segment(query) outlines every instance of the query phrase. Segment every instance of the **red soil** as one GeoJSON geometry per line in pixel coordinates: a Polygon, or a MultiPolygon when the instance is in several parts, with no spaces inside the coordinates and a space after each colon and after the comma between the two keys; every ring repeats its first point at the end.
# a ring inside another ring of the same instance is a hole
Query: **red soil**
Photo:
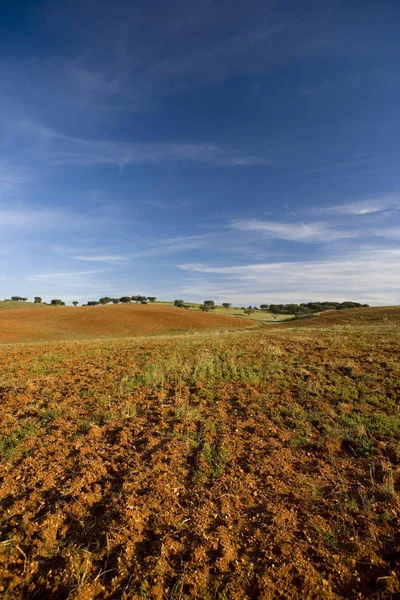
{"type": "Polygon", "coordinates": [[[190,311],[169,306],[149,305],[117,305],[113,306],[76,307],[47,307],[39,308],[34,311],[30,309],[13,309],[0,312],[0,342],[39,341],[112,337],[126,337],[190,331],[210,330],[215,329],[247,328],[253,326],[249,321],[233,317],[190,311]]]}

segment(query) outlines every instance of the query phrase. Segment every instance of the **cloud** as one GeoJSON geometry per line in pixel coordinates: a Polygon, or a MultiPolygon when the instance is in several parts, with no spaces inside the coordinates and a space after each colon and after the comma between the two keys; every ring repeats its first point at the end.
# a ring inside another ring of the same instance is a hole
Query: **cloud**
{"type": "Polygon", "coordinates": [[[129,256],[117,255],[98,255],[86,256],[82,255],[80,256],[70,256],[71,259],[80,261],[95,262],[99,262],[114,263],[123,262],[129,260],[129,256]]]}
{"type": "Polygon", "coordinates": [[[346,238],[352,238],[358,235],[356,231],[347,231],[335,229],[328,224],[321,222],[316,222],[305,224],[301,221],[299,224],[265,221],[254,219],[238,220],[232,222],[231,226],[236,229],[243,231],[256,231],[264,233],[267,237],[305,243],[328,242],[346,238]]]}
{"type": "Polygon", "coordinates": [[[46,228],[52,223],[62,223],[62,216],[58,211],[42,210],[38,210],[27,208],[0,208],[0,227],[10,228],[11,227],[19,228],[34,227],[39,227],[46,228]]]}
{"type": "MultiPolygon", "coordinates": [[[[265,14],[261,25],[254,23],[248,26],[244,26],[238,31],[234,31],[223,40],[219,39],[206,41],[210,31],[209,24],[204,18],[202,25],[205,29],[202,34],[203,42],[199,48],[183,47],[181,53],[162,56],[147,68],[146,75],[146,87],[154,93],[157,87],[164,93],[179,93],[188,89],[229,78],[234,67],[236,72],[255,73],[264,73],[274,69],[284,58],[281,54],[289,54],[294,51],[283,47],[283,35],[288,34],[290,27],[294,22],[289,19],[274,23],[271,13],[268,18],[265,14]],[[278,46],[282,52],[276,52],[278,46]]],[[[226,11],[218,16],[223,19],[226,27],[226,11]]]]}
{"type": "MultiPolygon", "coordinates": [[[[14,207],[9,202],[0,204],[0,230],[3,234],[13,235],[16,231],[20,236],[22,231],[27,238],[38,236],[39,231],[43,240],[56,232],[60,232],[66,235],[80,234],[89,237],[104,231],[111,232],[113,227],[121,226],[122,217],[118,215],[114,206],[110,211],[107,206],[88,210],[84,205],[78,209],[70,207],[65,209],[61,208],[47,208],[38,204],[36,206],[19,203],[14,207]]],[[[83,256],[84,250],[74,252],[74,254],[83,256]]]]}
{"type": "MultiPolygon", "coordinates": [[[[239,148],[229,148],[213,143],[201,143],[180,141],[156,142],[127,142],[108,139],[86,139],[69,136],[51,128],[46,127],[35,120],[23,118],[13,120],[11,124],[7,125],[13,144],[18,140],[24,147],[24,161],[29,158],[33,166],[36,162],[57,166],[61,165],[84,166],[99,166],[103,165],[118,166],[122,171],[126,166],[135,165],[149,165],[170,162],[181,162],[198,163],[210,166],[221,167],[270,167],[275,165],[274,159],[267,157],[245,152],[239,148]]],[[[0,183],[2,179],[2,173],[0,164],[0,183]]]]}
{"type": "Polygon", "coordinates": [[[28,276],[27,279],[28,281],[51,280],[69,280],[95,274],[103,273],[108,271],[108,269],[101,269],[99,270],[89,270],[77,272],[57,272],[53,273],[33,274],[28,276]]]}
{"type": "Polygon", "coordinates": [[[400,304],[400,249],[383,249],[378,251],[365,252],[334,257],[324,261],[299,261],[242,265],[218,266],[203,264],[180,264],[180,269],[195,277],[194,282],[189,277],[180,292],[192,298],[212,297],[218,301],[231,301],[235,303],[267,303],[272,300],[279,302],[295,301],[300,302],[313,299],[324,300],[343,300],[350,299],[373,304],[400,304]],[[202,274],[203,279],[198,281],[198,274],[202,274]]]}
{"type": "Polygon", "coordinates": [[[400,226],[396,227],[389,227],[385,229],[382,229],[378,230],[379,235],[384,238],[395,240],[400,240],[400,226]]]}
{"type": "Polygon", "coordinates": [[[396,195],[394,196],[390,196],[362,201],[352,202],[350,203],[315,209],[315,212],[331,214],[358,215],[364,215],[387,211],[400,210],[400,195],[396,195]]]}
{"type": "MultiPolygon", "coordinates": [[[[183,161],[223,167],[229,167],[272,166],[273,162],[267,158],[259,156],[248,156],[239,150],[226,149],[215,144],[182,142],[149,143],[124,142],[109,140],[88,140],[70,137],[50,130],[46,138],[43,134],[40,127],[41,140],[46,139],[47,145],[42,144],[34,152],[33,158],[40,157],[50,164],[59,165],[75,165],[82,166],[105,165],[118,166],[121,170],[130,165],[141,165],[183,161]]],[[[29,132],[37,132],[29,126],[29,132]]]]}
{"type": "MultiPolygon", "coordinates": [[[[0,159],[0,201],[6,203],[12,199],[15,203],[15,199],[20,199],[22,191],[30,179],[30,174],[29,169],[18,166],[15,165],[0,159]]],[[[2,207],[0,203],[0,211],[2,207]]]]}
{"type": "Polygon", "coordinates": [[[26,284],[36,291],[40,287],[40,295],[45,298],[52,299],[50,298],[60,297],[65,300],[70,299],[78,299],[92,297],[96,298],[106,293],[108,294],[113,293],[114,284],[108,280],[111,269],[94,269],[96,270],[74,271],[57,271],[45,273],[39,273],[28,275],[25,279],[26,284]]]}
{"type": "Polygon", "coordinates": [[[0,186],[4,191],[4,189],[8,191],[13,190],[21,184],[21,178],[15,174],[15,173],[9,166],[4,163],[0,163],[0,186]]]}
{"type": "Polygon", "coordinates": [[[161,256],[161,257],[197,249],[205,248],[215,236],[209,233],[201,235],[185,236],[173,238],[168,238],[156,241],[150,246],[129,255],[133,259],[137,259],[161,256]]]}
{"type": "MultiPolygon", "coordinates": [[[[129,251],[125,251],[124,254],[97,254],[95,249],[92,248],[92,254],[86,253],[91,250],[79,248],[70,248],[67,246],[52,246],[52,252],[73,260],[85,262],[104,263],[109,263],[124,266],[131,266],[131,262],[154,257],[164,257],[196,249],[205,248],[213,238],[213,234],[205,234],[201,235],[185,236],[180,237],[155,240],[150,245],[148,241],[142,243],[139,250],[133,249],[131,245],[127,244],[125,250],[128,246],[129,251]]],[[[137,247],[137,241],[132,243],[137,247]]]]}
{"type": "Polygon", "coordinates": [[[163,200],[157,199],[153,199],[149,200],[145,200],[145,204],[159,208],[165,210],[178,210],[183,208],[189,205],[190,203],[189,201],[175,202],[167,202],[163,200]]]}

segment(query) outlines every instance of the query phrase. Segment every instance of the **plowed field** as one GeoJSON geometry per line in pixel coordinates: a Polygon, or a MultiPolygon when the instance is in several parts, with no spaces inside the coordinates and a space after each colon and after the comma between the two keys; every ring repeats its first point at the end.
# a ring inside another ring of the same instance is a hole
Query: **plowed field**
{"type": "Polygon", "coordinates": [[[79,307],[47,307],[32,309],[15,309],[0,311],[0,342],[17,342],[22,341],[79,339],[109,337],[126,337],[176,332],[224,329],[245,328],[255,324],[245,320],[233,317],[190,311],[173,307],[153,305],[113,305],[111,306],[79,307]]]}
{"type": "Polygon", "coordinates": [[[38,598],[87,600],[102,599],[306,599],[370,598],[398,600],[400,593],[400,369],[399,336],[392,310],[392,325],[357,326],[291,330],[281,326],[225,333],[128,340],[16,344],[0,346],[0,595],[7,600],[38,598]]]}

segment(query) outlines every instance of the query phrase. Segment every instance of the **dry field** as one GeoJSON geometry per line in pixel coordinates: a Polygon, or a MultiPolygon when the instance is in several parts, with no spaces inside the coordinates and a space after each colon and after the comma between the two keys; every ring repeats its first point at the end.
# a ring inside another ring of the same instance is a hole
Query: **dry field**
{"type": "MultiPolygon", "coordinates": [[[[216,315],[233,316],[260,322],[271,323],[275,323],[286,320],[291,320],[294,315],[277,314],[273,314],[267,311],[261,310],[256,310],[248,316],[243,309],[239,307],[233,307],[225,308],[217,304],[210,314],[216,315]]],[[[200,304],[194,303],[186,303],[190,311],[199,311],[200,304]]],[[[156,305],[173,306],[173,302],[157,302],[156,305]]]]}
{"type": "Polygon", "coordinates": [[[29,308],[22,308],[0,311],[0,342],[69,340],[93,338],[114,338],[205,330],[235,328],[245,328],[255,324],[248,321],[229,316],[200,313],[177,308],[157,305],[140,305],[129,304],[123,305],[84,307],[47,307],[37,308],[33,311],[29,308]]]}
{"type": "Polygon", "coordinates": [[[336,328],[349,329],[356,327],[360,330],[369,329],[370,331],[374,329],[384,333],[389,330],[396,331],[400,325],[400,307],[371,307],[364,308],[341,310],[335,310],[325,311],[314,317],[296,320],[290,323],[286,322],[284,326],[291,328],[305,327],[309,329],[312,328],[336,328]]]}
{"type": "MultiPolygon", "coordinates": [[[[400,598],[400,411],[399,309],[368,309],[369,320],[356,310],[340,312],[334,324],[327,315],[288,324],[254,329],[132,339],[5,344],[0,347],[0,592],[6,600],[38,598],[91,600],[107,598],[166,600],[190,599],[231,600],[280,598],[313,599],[361,598],[390,599],[400,598]]],[[[95,315],[104,309],[90,306],[79,314],[95,315]]]]}
{"type": "Polygon", "coordinates": [[[40,303],[29,302],[15,301],[7,300],[9,301],[0,300],[0,310],[20,309],[35,308],[35,309],[39,308],[43,308],[47,305],[40,303]]]}

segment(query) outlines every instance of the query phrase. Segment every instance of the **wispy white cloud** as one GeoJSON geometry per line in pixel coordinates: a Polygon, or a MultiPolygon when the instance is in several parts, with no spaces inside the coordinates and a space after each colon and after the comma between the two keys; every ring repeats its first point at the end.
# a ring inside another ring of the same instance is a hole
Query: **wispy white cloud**
{"type": "Polygon", "coordinates": [[[232,221],[231,227],[243,231],[255,231],[264,233],[267,237],[305,243],[326,242],[330,242],[341,239],[357,237],[358,233],[355,231],[336,229],[331,225],[321,222],[306,223],[301,222],[297,224],[289,223],[266,221],[254,219],[232,221]]]}
{"type": "Polygon", "coordinates": [[[10,228],[11,227],[21,228],[32,227],[47,227],[52,223],[62,223],[63,221],[60,213],[56,211],[25,208],[16,208],[0,207],[0,227],[10,228]]]}
{"type": "Polygon", "coordinates": [[[314,209],[314,212],[332,214],[355,215],[366,215],[385,211],[400,210],[400,194],[388,196],[361,201],[351,202],[349,203],[314,209]]]}
{"type": "Polygon", "coordinates": [[[172,238],[158,239],[149,244],[149,241],[143,241],[138,248],[138,244],[137,240],[130,243],[124,242],[124,254],[106,254],[96,253],[98,248],[92,248],[91,252],[89,248],[71,248],[67,246],[52,246],[50,250],[53,253],[69,259],[82,262],[107,263],[118,265],[124,267],[135,261],[135,262],[150,258],[164,257],[189,251],[205,248],[215,239],[216,234],[207,233],[200,235],[184,236],[172,238]]]}
{"type": "MultiPolygon", "coordinates": [[[[254,74],[266,73],[296,57],[346,55],[354,46],[353,32],[355,21],[347,15],[347,26],[338,28],[338,19],[333,13],[329,22],[318,13],[310,15],[308,11],[294,15],[293,11],[277,10],[273,3],[257,1],[250,3],[240,1],[232,4],[228,12],[222,3],[173,0],[158,6],[156,11],[149,5],[138,11],[127,2],[102,3],[94,0],[69,1],[62,7],[52,7],[51,11],[41,8],[41,28],[44,34],[60,30],[70,33],[72,56],[67,63],[57,64],[57,56],[46,65],[41,52],[32,69],[32,61],[24,66],[24,70],[32,74],[32,79],[39,80],[44,93],[48,92],[48,80],[56,81],[56,90],[61,89],[78,106],[91,101],[94,106],[104,105],[112,108],[117,96],[117,105],[146,108],[151,98],[177,93],[229,78],[233,70],[237,73],[254,74]],[[341,43],[336,42],[339,34],[341,43]]],[[[357,40],[357,52],[370,52],[372,33],[367,34],[361,26],[357,40]]],[[[11,66],[12,73],[21,68],[16,60],[11,66]]],[[[390,48],[381,46],[381,53],[389,53],[390,48]]]]}
{"type": "MultiPolygon", "coordinates": [[[[49,208],[38,203],[29,205],[25,202],[11,203],[9,200],[0,205],[0,231],[4,234],[12,235],[14,231],[19,233],[23,232],[28,237],[37,236],[39,232],[44,236],[57,232],[62,232],[66,234],[81,233],[89,236],[100,231],[108,231],[122,221],[122,217],[119,217],[115,208],[112,212],[108,208],[96,207],[89,210],[85,207],[49,208]]],[[[75,254],[84,254],[76,252],[75,254]]]]}
{"type": "Polygon", "coordinates": [[[205,264],[180,264],[180,269],[197,278],[201,273],[205,279],[192,281],[190,277],[180,291],[189,297],[200,298],[209,296],[219,301],[227,300],[236,303],[256,303],[273,301],[286,302],[291,300],[299,302],[315,299],[324,300],[339,300],[351,299],[374,304],[400,304],[400,250],[396,249],[383,250],[333,257],[324,261],[305,261],[223,266],[216,266],[205,264]]]}
{"type": "Polygon", "coordinates": [[[36,274],[32,274],[27,277],[27,281],[52,280],[69,280],[87,276],[95,274],[103,273],[108,271],[108,269],[99,269],[97,270],[92,270],[69,272],[59,272],[36,274]]]}
{"type": "Polygon", "coordinates": [[[160,143],[131,143],[115,141],[95,140],[87,140],[68,137],[57,133],[52,139],[48,149],[42,153],[42,157],[46,159],[49,163],[86,166],[95,165],[115,165],[122,169],[126,166],[140,164],[151,164],[182,161],[207,164],[217,166],[271,166],[272,161],[261,156],[248,156],[242,152],[228,149],[213,144],[199,143],[176,143],[172,142],[160,143]]]}
{"type": "Polygon", "coordinates": [[[3,162],[0,162],[0,188],[7,191],[13,190],[20,185],[21,181],[21,177],[16,174],[14,169],[11,168],[3,162]]]}
{"type": "Polygon", "coordinates": [[[169,162],[187,162],[198,163],[218,167],[269,167],[274,165],[274,161],[271,157],[248,153],[238,148],[231,148],[212,143],[180,142],[171,141],[154,143],[150,142],[126,142],[109,139],[103,139],[97,140],[76,138],[47,127],[31,119],[24,119],[13,122],[10,127],[25,143],[25,157],[30,155],[31,162],[43,161],[49,165],[61,165],[84,166],[105,165],[118,166],[121,170],[130,165],[148,165],[169,162]]]}
{"type": "Polygon", "coordinates": [[[175,202],[168,202],[163,200],[157,199],[152,199],[150,200],[145,200],[145,204],[156,207],[156,208],[160,208],[164,210],[178,210],[187,206],[190,204],[189,201],[175,202]]]}
{"type": "Polygon", "coordinates": [[[381,237],[393,240],[400,240],[400,225],[397,227],[389,227],[378,230],[378,232],[380,236],[381,237]]]}
{"type": "Polygon", "coordinates": [[[139,259],[153,257],[162,257],[192,250],[206,248],[215,236],[214,234],[207,233],[201,235],[185,236],[173,238],[168,238],[154,241],[154,243],[141,250],[134,252],[129,256],[133,259],[139,259]]]}
{"type": "MultiPolygon", "coordinates": [[[[3,208],[12,198],[13,201],[20,198],[23,190],[30,178],[29,169],[11,164],[0,158],[0,202],[4,203],[3,208]]],[[[2,207],[0,203],[0,210],[2,207]]],[[[0,149],[0,155],[1,153],[1,147],[0,149]]]]}
{"type": "Polygon", "coordinates": [[[27,276],[24,280],[24,289],[29,288],[32,290],[32,295],[39,293],[41,297],[48,299],[60,297],[64,300],[70,300],[75,299],[80,300],[84,298],[98,299],[101,295],[113,293],[115,285],[109,280],[110,274],[110,269],[94,269],[96,270],[74,271],[65,271],[38,273],[33,273],[27,276]]]}
{"type": "Polygon", "coordinates": [[[94,262],[117,263],[124,262],[129,260],[129,256],[117,255],[80,255],[76,256],[70,256],[71,259],[81,261],[94,262]]]}

